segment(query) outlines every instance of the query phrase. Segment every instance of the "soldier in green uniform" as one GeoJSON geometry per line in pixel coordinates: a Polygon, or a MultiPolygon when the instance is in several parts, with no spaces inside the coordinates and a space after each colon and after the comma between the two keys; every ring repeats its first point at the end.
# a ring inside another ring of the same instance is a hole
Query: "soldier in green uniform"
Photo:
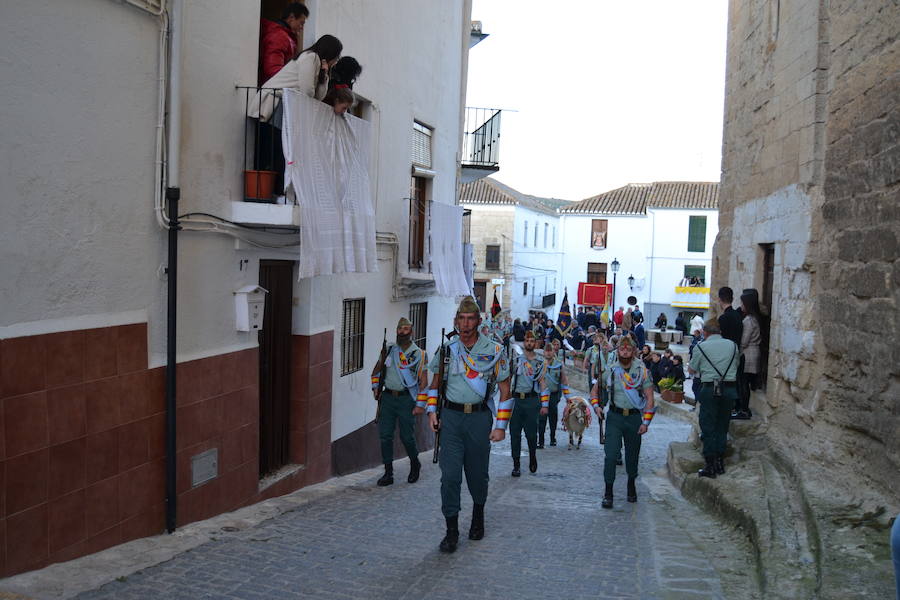
{"type": "Polygon", "coordinates": [[[458,308],[455,323],[459,335],[452,341],[441,340],[446,346],[445,380],[446,384],[440,422],[436,414],[439,384],[440,353],[436,352],[428,368],[434,374],[428,392],[427,409],[432,429],[441,431],[439,462],[441,470],[441,490],[442,510],[446,524],[446,533],[440,544],[440,551],[450,553],[456,550],[459,538],[458,519],[463,471],[473,502],[473,510],[469,533],[469,540],[481,540],[484,535],[484,509],[488,493],[490,443],[504,440],[513,404],[509,391],[509,366],[501,345],[479,334],[480,310],[473,297],[465,297],[458,308]],[[492,400],[494,390],[499,386],[499,401],[495,409],[492,400]]]}
{"type": "Polygon", "coordinates": [[[556,446],[556,431],[558,416],[558,405],[560,398],[567,399],[570,392],[568,385],[568,380],[564,370],[562,362],[559,356],[559,340],[554,340],[549,348],[544,350],[545,364],[545,380],[549,393],[549,410],[547,415],[541,414],[539,420],[539,437],[537,446],[538,450],[544,448],[546,425],[550,422],[550,446],[556,446]]]}
{"type": "Polygon", "coordinates": [[[385,472],[376,485],[386,486],[393,484],[393,443],[395,427],[399,421],[400,439],[410,459],[410,470],[407,480],[411,484],[418,480],[421,467],[414,433],[415,417],[424,413],[427,399],[426,389],[427,381],[425,353],[411,341],[412,325],[408,319],[400,318],[396,330],[396,343],[387,347],[387,353],[380,356],[372,374],[372,386],[376,401],[379,401],[380,375],[384,366],[385,376],[384,389],[380,396],[381,403],[378,425],[382,457],[385,472]]]}
{"type": "MultiPolygon", "coordinates": [[[[613,508],[613,488],[616,472],[616,456],[624,442],[626,472],[628,476],[627,487],[627,500],[635,503],[637,499],[635,481],[637,476],[641,436],[646,433],[655,413],[655,407],[650,374],[642,361],[634,358],[637,351],[635,342],[629,336],[624,336],[619,340],[616,359],[610,363],[605,379],[609,395],[609,411],[606,429],[604,469],[605,492],[602,504],[602,508],[613,508]]],[[[599,382],[591,390],[591,402],[599,419],[604,419],[599,382]]]]}
{"type": "Polygon", "coordinates": [[[512,373],[512,393],[515,403],[509,426],[511,451],[513,463],[512,477],[517,477],[521,475],[520,467],[521,435],[524,430],[529,452],[529,471],[534,474],[537,469],[536,447],[539,416],[544,416],[548,413],[549,401],[549,393],[544,379],[545,369],[544,359],[535,352],[537,340],[533,332],[525,332],[524,353],[514,359],[514,363],[510,365],[512,373]]]}
{"type": "Polygon", "coordinates": [[[606,340],[604,335],[600,333],[595,333],[592,339],[593,343],[585,353],[584,362],[586,372],[587,370],[588,385],[587,390],[591,389],[596,382],[600,377],[601,368],[606,365],[606,352],[604,348],[606,340]]]}
{"type": "Polygon", "coordinates": [[[701,382],[697,400],[700,404],[699,420],[705,465],[699,472],[699,476],[712,478],[725,473],[724,460],[728,430],[733,406],[738,396],[737,375],[740,355],[737,345],[732,341],[722,337],[719,321],[713,317],[704,323],[704,341],[698,344],[689,365],[689,371],[693,374],[698,374],[701,382]]]}

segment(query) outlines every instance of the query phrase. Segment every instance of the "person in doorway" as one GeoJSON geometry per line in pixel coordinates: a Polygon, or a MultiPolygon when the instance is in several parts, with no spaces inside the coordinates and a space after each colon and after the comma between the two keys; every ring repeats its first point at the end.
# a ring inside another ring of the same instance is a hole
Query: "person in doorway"
{"type": "Polygon", "coordinates": [[[280,20],[261,19],[260,28],[258,84],[261,84],[271,78],[296,56],[298,47],[301,42],[305,23],[309,16],[309,9],[303,4],[296,1],[287,5],[282,12],[282,16],[280,20]]]}
{"type": "Polygon", "coordinates": [[[512,375],[511,389],[515,404],[510,421],[510,442],[513,467],[511,475],[518,478],[521,474],[520,466],[521,436],[524,428],[525,437],[529,452],[529,471],[534,474],[537,470],[537,433],[539,418],[548,414],[550,396],[546,381],[546,367],[544,359],[536,353],[536,337],[526,332],[523,354],[518,356],[510,366],[512,375]]]}
{"type": "Polygon", "coordinates": [[[751,419],[752,415],[749,405],[751,391],[758,388],[758,376],[760,369],[760,346],[761,342],[760,313],[757,294],[751,293],[741,294],[742,312],[744,316],[742,323],[742,335],[740,345],[741,354],[739,368],[739,404],[737,408],[732,414],[732,418],[743,420],[751,419]]]}
{"type": "Polygon", "coordinates": [[[426,385],[427,381],[425,353],[412,341],[412,324],[407,318],[400,318],[396,328],[396,343],[388,346],[377,362],[372,372],[372,386],[375,399],[379,404],[378,427],[384,473],[377,483],[380,487],[393,484],[393,448],[394,432],[398,422],[401,441],[410,460],[410,471],[407,479],[408,483],[415,483],[419,477],[421,467],[414,432],[416,416],[424,414],[427,401],[426,385]]]}
{"type": "Polygon", "coordinates": [[[709,319],[704,326],[704,341],[697,345],[689,367],[690,373],[700,376],[701,384],[697,399],[700,404],[699,420],[705,465],[698,473],[700,477],[714,478],[725,473],[724,458],[732,408],[737,399],[737,386],[739,351],[737,344],[722,337],[718,319],[709,319]]]}
{"type": "Polygon", "coordinates": [[[438,381],[441,362],[439,351],[432,358],[428,369],[434,374],[428,391],[427,410],[431,427],[436,432],[441,431],[439,462],[441,473],[441,508],[446,522],[446,533],[439,546],[440,552],[451,553],[457,549],[459,539],[458,516],[463,471],[473,503],[469,540],[481,540],[485,532],[484,509],[488,494],[490,443],[504,440],[513,402],[509,395],[509,368],[503,347],[478,334],[478,328],[481,321],[480,310],[475,299],[467,295],[458,306],[454,325],[458,335],[451,341],[442,340],[448,358],[443,382],[438,381]],[[440,422],[437,417],[438,387],[443,383],[445,392],[440,422]],[[492,415],[494,386],[499,387],[499,400],[496,407],[496,422],[492,415]]]}
{"type": "Polygon", "coordinates": [[[562,361],[559,355],[559,346],[557,342],[553,342],[544,352],[545,372],[545,380],[549,393],[549,402],[547,415],[542,412],[539,417],[538,432],[539,437],[537,447],[539,449],[544,449],[545,435],[548,421],[550,425],[549,446],[556,446],[556,430],[558,418],[558,406],[560,398],[567,400],[570,393],[567,376],[563,367],[562,361]]]}
{"type": "MultiPolygon", "coordinates": [[[[616,475],[616,458],[624,441],[628,502],[637,502],[636,483],[641,442],[641,436],[646,433],[655,413],[655,407],[650,374],[641,361],[635,360],[636,348],[630,337],[623,337],[619,343],[616,360],[610,364],[606,381],[609,397],[609,410],[606,428],[604,470],[605,491],[601,506],[608,509],[613,507],[613,488],[616,475]]],[[[600,386],[596,384],[591,391],[591,403],[598,418],[603,420],[603,407],[601,403],[600,386]]]]}

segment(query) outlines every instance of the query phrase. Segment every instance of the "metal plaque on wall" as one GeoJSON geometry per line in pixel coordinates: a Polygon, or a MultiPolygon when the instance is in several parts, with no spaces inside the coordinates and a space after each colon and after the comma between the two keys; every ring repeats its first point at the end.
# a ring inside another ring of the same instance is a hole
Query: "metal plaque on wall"
{"type": "Polygon", "coordinates": [[[191,458],[191,475],[192,487],[196,487],[217,477],[218,471],[218,448],[213,448],[196,455],[191,458]]]}

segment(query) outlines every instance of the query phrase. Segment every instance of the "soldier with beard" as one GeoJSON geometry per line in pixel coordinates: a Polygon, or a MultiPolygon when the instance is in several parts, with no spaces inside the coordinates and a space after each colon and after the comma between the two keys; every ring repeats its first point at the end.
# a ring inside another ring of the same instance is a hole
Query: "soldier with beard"
{"type": "Polygon", "coordinates": [[[372,373],[372,383],[375,400],[379,400],[380,376],[383,366],[385,371],[384,389],[380,396],[381,405],[378,425],[384,473],[377,483],[380,487],[393,484],[393,445],[395,426],[399,422],[400,439],[410,459],[410,470],[407,480],[411,484],[418,480],[421,467],[414,433],[415,417],[425,412],[427,397],[427,381],[425,353],[411,340],[412,324],[407,318],[400,318],[396,330],[396,344],[388,346],[386,355],[381,355],[372,373]]]}

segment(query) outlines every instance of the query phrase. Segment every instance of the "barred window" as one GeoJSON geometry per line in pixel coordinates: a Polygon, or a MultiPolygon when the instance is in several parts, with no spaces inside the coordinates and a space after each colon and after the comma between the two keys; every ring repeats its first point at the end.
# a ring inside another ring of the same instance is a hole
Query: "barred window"
{"type": "Polygon", "coordinates": [[[485,270],[500,270],[500,245],[486,245],[486,251],[485,270]]]}
{"type": "Polygon", "coordinates": [[[347,375],[362,369],[363,363],[364,336],[365,326],[365,298],[343,300],[343,309],[341,347],[341,376],[347,375]]]}
{"type": "Polygon", "coordinates": [[[412,341],[423,351],[427,349],[427,342],[426,338],[427,328],[427,316],[428,302],[422,302],[420,303],[410,303],[409,319],[412,323],[413,328],[412,341]]]}

